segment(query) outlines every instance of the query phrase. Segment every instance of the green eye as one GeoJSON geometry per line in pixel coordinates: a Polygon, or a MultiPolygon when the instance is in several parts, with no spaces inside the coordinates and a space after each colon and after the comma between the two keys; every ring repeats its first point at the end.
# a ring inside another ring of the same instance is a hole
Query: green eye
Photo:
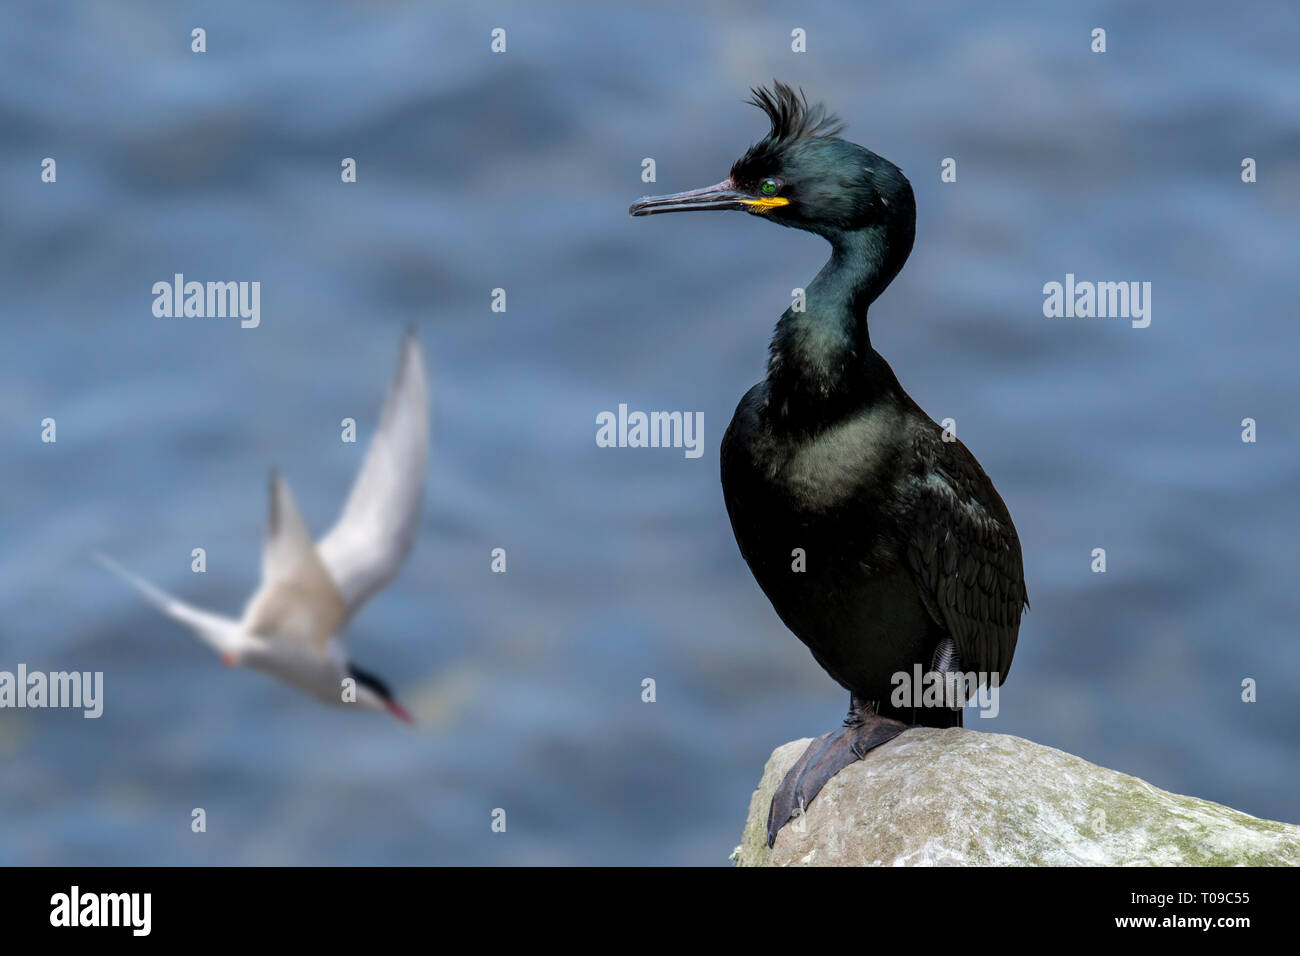
{"type": "Polygon", "coordinates": [[[775,195],[778,189],[776,182],[770,178],[762,182],[760,186],[760,191],[762,195],[770,197],[775,195]]]}

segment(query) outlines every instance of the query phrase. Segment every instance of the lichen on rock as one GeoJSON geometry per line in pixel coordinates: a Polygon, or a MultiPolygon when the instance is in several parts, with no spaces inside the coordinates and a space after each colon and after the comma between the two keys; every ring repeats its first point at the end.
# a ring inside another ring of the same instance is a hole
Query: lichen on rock
{"type": "Polygon", "coordinates": [[[802,816],[785,825],[771,850],[766,845],[767,816],[772,793],[810,741],[793,741],[773,751],[751,803],[742,841],[733,858],[738,866],[789,865],[1300,865],[1300,826],[1260,819],[1209,801],[1165,792],[1137,778],[1092,764],[1078,757],[1016,737],[970,730],[913,728],[836,774],[802,816]]]}

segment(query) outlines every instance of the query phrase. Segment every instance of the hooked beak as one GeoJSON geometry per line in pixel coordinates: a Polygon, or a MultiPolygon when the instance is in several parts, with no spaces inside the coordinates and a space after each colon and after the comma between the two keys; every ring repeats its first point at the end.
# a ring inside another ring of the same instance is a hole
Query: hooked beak
{"type": "Polygon", "coordinates": [[[414,725],[415,721],[405,709],[394,701],[390,700],[385,702],[387,711],[398,719],[409,725],[414,725]]]}
{"type": "Polygon", "coordinates": [[[644,197],[630,206],[629,213],[633,217],[672,212],[707,210],[742,210],[759,213],[790,204],[785,197],[757,197],[739,188],[729,179],[716,185],[674,194],[654,197],[644,197]]]}

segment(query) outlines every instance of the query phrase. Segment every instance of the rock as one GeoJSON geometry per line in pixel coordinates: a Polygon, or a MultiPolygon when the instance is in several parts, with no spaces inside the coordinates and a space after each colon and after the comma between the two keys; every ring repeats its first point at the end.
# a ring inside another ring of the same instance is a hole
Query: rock
{"type": "Polygon", "coordinates": [[[766,825],[771,794],[810,741],[793,741],[773,751],[752,799],[742,841],[732,858],[740,866],[835,865],[1300,865],[1300,826],[1259,819],[1209,801],[1165,792],[1139,779],[1098,766],[1070,754],[1012,736],[957,729],[914,728],[883,745],[836,775],[812,802],[805,816],[784,826],[771,850],[766,845],[766,825]]]}

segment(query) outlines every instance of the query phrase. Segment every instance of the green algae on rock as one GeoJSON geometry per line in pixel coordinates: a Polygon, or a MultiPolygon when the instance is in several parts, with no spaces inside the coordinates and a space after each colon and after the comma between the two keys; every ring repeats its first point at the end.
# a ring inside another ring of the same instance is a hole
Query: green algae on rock
{"type": "Polygon", "coordinates": [[[741,845],[732,858],[741,866],[828,865],[1177,865],[1189,866],[1300,865],[1300,826],[1256,818],[1213,802],[1163,791],[1137,778],[1092,764],[1078,757],[1016,737],[969,730],[914,728],[876,749],[832,778],[805,812],[782,829],[772,849],[766,846],[767,815],[772,793],[810,741],[793,741],[773,751],[751,803],[741,845]]]}

